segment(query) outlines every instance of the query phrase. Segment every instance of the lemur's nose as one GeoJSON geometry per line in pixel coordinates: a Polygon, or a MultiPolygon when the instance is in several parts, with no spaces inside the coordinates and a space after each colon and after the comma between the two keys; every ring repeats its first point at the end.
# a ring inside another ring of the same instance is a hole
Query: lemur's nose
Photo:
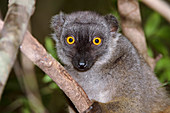
{"type": "Polygon", "coordinates": [[[83,60],[85,59],[81,59],[78,64],[78,67],[81,69],[87,68],[85,67],[87,66],[85,61],[83,60]]]}

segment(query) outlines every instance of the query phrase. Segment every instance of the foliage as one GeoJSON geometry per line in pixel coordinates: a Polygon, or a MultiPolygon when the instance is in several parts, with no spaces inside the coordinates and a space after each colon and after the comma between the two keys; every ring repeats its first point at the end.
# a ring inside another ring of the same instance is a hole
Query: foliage
{"type": "Polygon", "coordinates": [[[145,25],[144,26],[144,30],[147,38],[148,46],[148,51],[150,56],[151,54],[151,57],[155,57],[159,54],[162,54],[163,56],[157,63],[156,67],[155,68],[155,72],[156,74],[159,78],[162,83],[170,81],[170,62],[169,51],[170,51],[168,43],[169,45],[170,43],[170,36],[169,34],[170,30],[170,26],[168,24],[164,24],[166,23],[163,19],[159,14],[155,12],[151,12],[151,13],[146,21],[145,25]]]}
{"type": "Polygon", "coordinates": [[[50,54],[56,59],[58,59],[56,53],[55,47],[53,42],[51,38],[49,37],[45,37],[45,47],[50,54]]]}

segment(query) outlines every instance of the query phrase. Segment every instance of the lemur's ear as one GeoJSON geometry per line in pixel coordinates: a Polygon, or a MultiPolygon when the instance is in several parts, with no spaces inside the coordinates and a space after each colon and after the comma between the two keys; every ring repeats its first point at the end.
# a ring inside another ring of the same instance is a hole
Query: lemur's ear
{"type": "Polygon", "coordinates": [[[111,32],[117,32],[119,27],[118,22],[115,16],[114,16],[110,14],[107,15],[103,18],[105,18],[107,22],[110,27],[111,32]]]}
{"type": "Polygon", "coordinates": [[[60,12],[60,13],[52,17],[51,26],[52,29],[56,32],[60,31],[62,26],[63,26],[63,25],[65,21],[65,14],[62,12],[60,12]]]}

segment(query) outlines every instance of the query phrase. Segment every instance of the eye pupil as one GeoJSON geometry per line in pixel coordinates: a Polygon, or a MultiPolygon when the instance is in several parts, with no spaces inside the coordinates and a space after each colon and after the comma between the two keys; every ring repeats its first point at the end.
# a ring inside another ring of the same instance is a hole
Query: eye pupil
{"type": "Polygon", "coordinates": [[[70,37],[69,42],[73,42],[73,39],[71,38],[70,37]]]}
{"type": "Polygon", "coordinates": [[[99,39],[97,39],[96,38],[95,43],[99,43],[99,39]]]}

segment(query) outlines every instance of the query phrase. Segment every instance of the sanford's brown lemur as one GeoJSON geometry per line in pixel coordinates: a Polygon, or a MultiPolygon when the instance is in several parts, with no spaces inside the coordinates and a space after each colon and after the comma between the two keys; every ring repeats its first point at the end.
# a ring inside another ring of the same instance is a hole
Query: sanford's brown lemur
{"type": "Polygon", "coordinates": [[[71,75],[81,86],[85,91],[90,99],[95,101],[93,105],[85,112],[94,113],[114,113],[112,112],[121,113],[157,113],[165,109],[170,104],[170,100],[166,93],[166,91],[162,88],[160,83],[154,74],[138,52],[128,39],[118,32],[118,23],[116,18],[112,15],[102,16],[96,13],[87,11],[83,12],[80,11],[69,14],[65,14],[61,13],[57,15],[52,18],[52,27],[54,31],[53,38],[56,42],[57,52],[59,58],[64,65],[67,70],[71,75]]]}

